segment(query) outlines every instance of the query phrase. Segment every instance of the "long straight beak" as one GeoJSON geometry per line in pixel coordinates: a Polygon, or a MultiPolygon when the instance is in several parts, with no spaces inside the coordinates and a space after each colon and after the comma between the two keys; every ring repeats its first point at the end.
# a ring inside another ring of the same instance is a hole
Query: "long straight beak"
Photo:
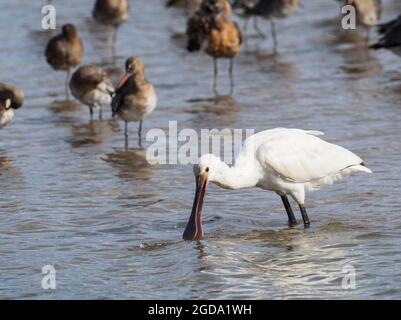
{"type": "Polygon", "coordinates": [[[131,75],[130,73],[126,73],[121,79],[118,84],[118,88],[120,88],[124,85],[131,75]]]}
{"type": "Polygon", "coordinates": [[[207,187],[208,182],[207,175],[203,174],[199,174],[196,178],[196,191],[193,205],[190,217],[184,232],[183,237],[184,240],[200,240],[203,238],[202,217],[202,210],[204,198],[207,187]]]}

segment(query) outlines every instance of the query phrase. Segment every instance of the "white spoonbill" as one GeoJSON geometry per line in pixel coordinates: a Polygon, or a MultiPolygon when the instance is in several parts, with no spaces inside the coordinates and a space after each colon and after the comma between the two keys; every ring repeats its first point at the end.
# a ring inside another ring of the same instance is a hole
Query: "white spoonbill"
{"type": "Polygon", "coordinates": [[[298,203],[305,227],[309,225],[309,219],[305,207],[305,192],[317,190],[338,180],[357,172],[371,173],[370,169],[365,166],[363,160],[349,150],[334,144],[329,143],[317,137],[324,134],[319,131],[308,131],[296,129],[277,128],[260,132],[246,139],[241,150],[236,159],[234,165],[230,167],[212,154],[203,155],[199,160],[198,164],[194,166],[194,172],[196,179],[196,192],[191,214],[182,238],[186,240],[199,240],[203,238],[202,220],[201,213],[205,194],[208,182],[212,182],[225,189],[238,189],[255,187],[276,192],[282,199],[290,224],[296,224],[296,220],[287,197],[289,195],[298,203]]]}

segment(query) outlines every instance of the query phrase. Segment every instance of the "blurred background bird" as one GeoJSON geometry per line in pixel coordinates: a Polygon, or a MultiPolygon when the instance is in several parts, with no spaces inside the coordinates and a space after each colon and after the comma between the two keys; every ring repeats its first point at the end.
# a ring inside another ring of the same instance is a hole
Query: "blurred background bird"
{"type": "Polygon", "coordinates": [[[258,16],[251,13],[251,9],[255,7],[258,3],[261,0],[232,0],[232,7],[236,14],[245,19],[245,22],[242,30],[243,30],[244,34],[247,30],[249,22],[252,18],[253,24],[253,26],[258,35],[262,38],[266,38],[266,34],[261,30],[258,24],[258,16]]]}
{"type": "Polygon", "coordinates": [[[76,28],[73,24],[67,24],[62,27],[62,33],[50,39],[47,45],[45,52],[46,59],[49,64],[55,70],[62,70],[67,72],[65,83],[65,89],[67,100],[69,97],[68,82],[71,70],[73,68],[80,64],[83,56],[83,45],[78,32],[76,28]]]}
{"type": "Polygon", "coordinates": [[[376,49],[383,49],[381,48],[387,49],[391,51],[396,55],[401,56],[401,14],[398,17],[386,23],[382,24],[378,26],[378,32],[381,36],[380,40],[375,44],[370,47],[376,49]]]}
{"type": "Polygon", "coordinates": [[[278,44],[277,37],[275,22],[278,19],[284,18],[294,13],[299,5],[299,0],[259,0],[253,7],[249,7],[244,10],[246,15],[263,17],[269,20],[271,24],[271,33],[273,40],[273,49],[276,53],[278,44]]]}
{"type": "Polygon", "coordinates": [[[112,117],[116,115],[125,122],[125,128],[124,132],[125,136],[125,147],[128,148],[128,122],[139,121],[138,138],[140,148],[142,145],[142,126],[144,118],[151,114],[157,106],[157,96],[153,85],[145,78],[144,71],[144,65],[141,59],[133,56],[127,59],[125,65],[126,72],[120,81],[113,97],[111,105],[112,107],[112,117]]]}
{"type": "Polygon", "coordinates": [[[22,91],[15,86],[10,84],[0,82],[0,129],[1,129],[12,121],[15,113],[14,111],[22,107],[24,100],[24,95],[22,91]]]}
{"type": "Polygon", "coordinates": [[[231,20],[232,11],[231,6],[227,0],[204,0],[203,1],[198,11],[188,19],[186,32],[188,37],[187,49],[191,52],[198,51],[204,49],[207,54],[213,57],[214,65],[213,89],[216,96],[218,95],[217,88],[217,82],[218,70],[217,59],[226,58],[230,60],[229,74],[230,76],[230,94],[232,94],[234,86],[233,73],[233,59],[240,51],[242,40],[241,31],[237,24],[231,20]]]}
{"type": "Polygon", "coordinates": [[[129,7],[128,0],[96,0],[92,14],[95,20],[100,23],[105,25],[112,26],[114,29],[112,40],[113,59],[115,58],[115,54],[117,37],[118,30],[121,24],[128,19],[129,15],[129,7]]]}
{"type": "Polygon", "coordinates": [[[99,119],[102,119],[103,106],[109,106],[112,100],[111,97],[114,91],[114,88],[112,82],[108,77],[105,71],[101,67],[93,65],[82,65],[73,74],[70,81],[70,89],[73,96],[81,102],[89,107],[91,119],[92,121],[94,109],[99,111],[99,119]]]}

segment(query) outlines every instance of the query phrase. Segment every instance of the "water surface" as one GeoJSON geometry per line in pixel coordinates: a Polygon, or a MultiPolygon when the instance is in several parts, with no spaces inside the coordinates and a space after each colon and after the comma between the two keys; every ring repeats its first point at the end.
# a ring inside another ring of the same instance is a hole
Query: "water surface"
{"type": "MultiPolygon", "coordinates": [[[[401,138],[401,86],[400,59],[388,52],[372,52],[365,48],[364,33],[339,31],[338,7],[334,1],[305,1],[293,17],[279,22],[279,55],[272,55],[271,39],[257,39],[249,27],[249,40],[236,60],[235,71],[236,90],[233,100],[213,101],[211,88],[212,60],[204,54],[190,54],[185,51],[182,34],[185,24],[184,11],[177,9],[165,10],[162,1],[131,1],[131,19],[120,28],[116,64],[112,62],[109,42],[112,30],[96,25],[91,18],[92,1],[55,1],[58,27],[69,21],[77,25],[85,45],[84,63],[97,63],[108,69],[115,80],[119,77],[125,58],[135,54],[144,58],[148,78],[155,84],[159,98],[158,108],[144,124],[144,130],[159,128],[167,131],[169,120],[178,120],[179,128],[252,128],[257,131],[277,127],[293,127],[325,131],[327,140],[348,148],[362,157],[373,171],[373,175],[358,175],[308,196],[307,203],[312,225],[306,231],[301,224],[291,230],[286,224],[287,217],[278,195],[260,190],[225,191],[213,185],[209,188],[204,209],[205,240],[199,243],[182,241],[181,236],[190,212],[194,190],[192,167],[181,165],[148,165],[142,150],[136,148],[136,124],[130,125],[131,145],[129,151],[124,150],[122,123],[111,120],[89,122],[89,109],[76,102],[66,102],[64,94],[64,73],[52,71],[43,58],[44,45],[53,33],[40,30],[42,1],[0,1],[0,42],[0,80],[14,83],[23,89],[26,95],[25,106],[18,111],[13,123],[0,132],[0,299],[107,299],[186,298],[227,299],[238,298],[277,299],[288,298],[380,299],[401,298],[401,190],[400,176],[401,138]],[[58,289],[46,292],[41,286],[41,268],[48,264],[55,265],[58,289]],[[343,268],[351,264],[356,270],[356,290],[342,290],[343,268]]],[[[388,20],[401,12],[399,1],[386,0],[383,21],[388,20]]],[[[228,63],[222,60],[219,82],[221,93],[228,92],[228,63]]],[[[261,27],[268,32],[268,22],[260,21],[261,27]]]]}

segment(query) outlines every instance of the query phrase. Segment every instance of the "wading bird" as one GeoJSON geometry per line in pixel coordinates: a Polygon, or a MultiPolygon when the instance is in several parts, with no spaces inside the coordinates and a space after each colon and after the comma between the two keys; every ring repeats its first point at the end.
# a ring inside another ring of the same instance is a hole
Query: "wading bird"
{"type": "Polygon", "coordinates": [[[2,128],[11,122],[15,114],[14,110],[18,109],[18,108],[22,107],[24,99],[24,95],[22,91],[13,85],[4,83],[0,83],[0,129],[2,128]]]}
{"type": "Polygon", "coordinates": [[[128,122],[135,121],[139,121],[139,128],[138,132],[139,142],[139,146],[141,146],[142,136],[142,127],[143,119],[152,113],[156,107],[157,101],[156,92],[153,85],[145,79],[144,70],[144,65],[141,59],[137,57],[131,57],[126,60],[125,67],[126,73],[120,81],[112,99],[112,113],[113,117],[116,115],[125,122],[125,146],[128,147],[128,122]]]}
{"type": "Polygon", "coordinates": [[[317,190],[338,180],[357,172],[371,173],[370,169],[365,166],[363,160],[345,148],[327,142],[317,137],[324,134],[318,131],[309,131],[293,129],[278,128],[257,133],[245,140],[243,147],[236,159],[234,166],[230,167],[214,155],[206,154],[200,158],[198,164],[194,166],[194,172],[196,179],[196,192],[191,214],[182,238],[186,240],[201,240],[203,235],[201,211],[208,182],[212,182],[225,189],[238,189],[255,187],[275,192],[281,197],[291,225],[297,222],[287,197],[289,195],[298,203],[305,227],[309,225],[309,220],[305,207],[305,192],[317,190]]]}
{"type": "Polygon", "coordinates": [[[111,97],[114,91],[113,85],[106,73],[102,68],[94,65],[82,65],[73,74],[70,81],[70,89],[73,96],[81,102],[89,107],[91,119],[92,120],[94,109],[99,110],[99,119],[102,119],[102,114],[103,106],[110,105],[112,100],[111,97]]]}
{"type": "Polygon", "coordinates": [[[277,46],[278,44],[275,24],[275,20],[289,16],[295,12],[299,5],[299,0],[260,0],[256,5],[245,10],[246,15],[260,16],[266,18],[270,20],[271,26],[271,33],[273,40],[273,46],[274,52],[277,52],[277,46]]]}
{"type": "Polygon", "coordinates": [[[188,37],[187,49],[191,52],[203,49],[205,42],[207,42],[205,52],[214,58],[214,72],[213,89],[216,96],[217,94],[217,82],[218,70],[217,59],[226,58],[230,60],[229,72],[230,76],[230,94],[232,94],[234,86],[233,73],[233,59],[240,51],[242,39],[240,30],[236,23],[232,22],[230,18],[232,13],[230,4],[225,0],[203,0],[200,9],[192,16],[188,19],[186,32],[188,37]]]}
{"type": "Polygon", "coordinates": [[[112,40],[113,46],[113,55],[114,55],[118,29],[123,22],[128,19],[129,15],[129,7],[128,0],[96,0],[93,11],[93,16],[95,20],[102,24],[112,26],[114,27],[114,31],[112,40]]]}
{"type": "Polygon", "coordinates": [[[258,25],[257,15],[254,15],[250,13],[251,9],[257,5],[257,3],[261,0],[233,0],[232,2],[232,6],[236,13],[241,16],[245,19],[245,23],[243,27],[243,32],[245,33],[247,29],[249,21],[251,18],[253,21],[253,26],[258,35],[262,38],[266,38],[266,35],[260,29],[258,25]]]}
{"type": "Polygon", "coordinates": [[[45,53],[46,58],[47,62],[51,65],[53,69],[58,70],[63,70],[67,72],[65,83],[66,96],[69,97],[68,84],[71,69],[80,64],[83,54],[83,46],[79,35],[77,30],[75,26],[71,24],[67,24],[62,27],[62,33],[50,39],[46,48],[45,53]]]}
{"type": "Polygon", "coordinates": [[[401,15],[394,19],[389,22],[378,26],[378,31],[381,36],[380,40],[375,44],[370,47],[376,49],[383,49],[381,48],[387,49],[391,51],[396,55],[401,56],[401,15]]]}

